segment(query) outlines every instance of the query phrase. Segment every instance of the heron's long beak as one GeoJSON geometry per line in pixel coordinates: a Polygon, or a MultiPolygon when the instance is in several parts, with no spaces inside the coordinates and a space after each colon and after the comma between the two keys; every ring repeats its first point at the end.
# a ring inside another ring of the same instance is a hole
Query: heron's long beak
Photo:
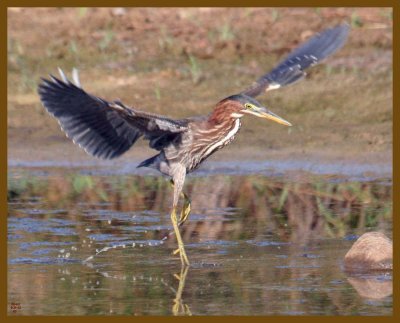
{"type": "Polygon", "coordinates": [[[261,107],[256,107],[258,108],[253,108],[252,110],[248,110],[244,111],[243,112],[254,115],[258,117],[268,119],[276,122],[280,124],[288,126],[292,126],[292,124],[279,116],[270,111],[265,108],[261,107]]]}

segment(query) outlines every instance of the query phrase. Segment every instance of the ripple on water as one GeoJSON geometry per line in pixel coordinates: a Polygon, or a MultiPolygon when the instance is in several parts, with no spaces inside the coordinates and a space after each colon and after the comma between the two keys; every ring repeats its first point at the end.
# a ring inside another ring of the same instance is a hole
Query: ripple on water
{"type": "Polygon", "coordinates": [[[321,266],[319,265],[278,265],[273,267],[280,269],[308,269],[321,268],[321,266]]]}
{"type": "Polygon", "coordinates": [[[203,241],[195,243],[186,244],[187,247],[192,248],[212,247],[217,247],[215,248],[224,247],[228,247],[235,246],[239,244],[240,243],[236,241],[220,240],[206,240],[208,241],[203,241]]]}
{"type": "Polygon", "coordinates": [[[268,241],[261,241],[251,240],[247,240],[246,243],[254,245],[259,247],[274,246],[279,246],[288,245],[291,244],[286,242],[268,241]]]}
{"type": "Polygon", "coordinates": [[[17,257],[19,258],[14,258],[9,260],[8,262],[10,265],[23,264],[57,264],[80,263],[83,261],[79,259],[70,258],[42,257],[29,258],[31,257],[17,257]]]}
{"type": "MultiPolygon", "coordinates": [[[[124,282],[120,285],[114,279],[130,280],[136,283],[134,289],[142,287],[151,292],[138,298],[138,302],[148,307],[150,297],[155,297],[151,304],[163,304],[166,293],[151,281],[165,278],[166,284],[160,283],[161,288],[171,286],[173,292],[168,296],[168,309],[174,302],[179,282],[174,275],[180,271],[179,255],[173,256],[171,251],[177,247],[167,210],[163,212],[142,209],[150,206],[148,198],[143,204],[117,211],[124,201],[114,205],[110,203],[77,203],[74,198],[69,204],[60,198],[60,203],[51,210],[44,210],[51,204],[45,200],[38,205],[21,203],[11,205],[8,223],[9,272],[17,288],[24,288],[21,278],[27,279],[25,286],[31,289],[29,283],[40,270],[45,272],[48,300],[62,299],[62,309],[68,302],[75,304],[77,294],[91,290],[105,290],[109,287],[120,291],[129,285],[124,282]],[[163,241],[158,239],[165,235],[162,229],[171,234],[171,240],[162,247],[163,241]],[[75,291],[71,289],[75,278],[79,280],[75,291]],[[56,284],[61,279],[71,283],[56,284]],[[99,279],[100,274],[108,279],[99,279]],[[70,210],[66,214],[64,208],[70,210]]],[[[349,283],[341,270],[337,250],[349,245],[353,239],[350,230],[345,238],[323,239],[309,247],[300,247],[286,235],[290,228],[277,234],[275,225],[269,225],[270,221],[252,221],[257,217],[252,211],[252,203],[245,209],[218,207],[219,203],[209,208],[195,209],[191,216],[189,225],[182,228],[191,265],[183,295],[193,310],[203,301],[208,304],[211,296],[214,305],[225,309],[228,300],[238,309],[248,299],[240,295],[261,294],[278,303],[269,304],[267,310],[280,306],[279,314],[295,315],[312,313],[311,307],[316,308],[315,314],[326,314],[327,299],[334,299],[338,291],[347,296],[346,303],[357,303],[355,312],[365,308],[365,302],[349,287],[349,283]],[[195,299],[191,298],[193,286],[205,293],[195,299]],[[214,226],[214,221],[224,222],[222,227],[214,226]],[[288,300],[294,290],[297,298],[288,300]],[[234,295],[233,299],[234,290],[245,291],[234,295]],[[196,221],[203,222],[198,227],[196,221]]],[[[99,304],[105,304],[105,311],[109,310],[107,300],[113,293],[98,293],[99,304]]],[[[391,282],[392,277],[382,276],[374,279],[381,285],[391,282]]],[[[96,299],[94,294],[87,297],[87,308],[92,308],[96,299]]],[[[262,303],[255,297],[248,308],[262,303]]],[[[391,296],[386,299],[388,312],[391,305],[391,296]]],[[[18,296],[28,294],[22,289],[18,296]]],[[[161,205],[154,205],[154,210],[159,210],[161,205]]],[[[300,208],[297,214],[302,215],[300,208]]]]}
{"type": "Polygon", "coordinates": [[[30,215],[38,215],[63,214],[67,214],[68,212],[67,210],[63,209],[57,209],[53,210],[43,209],[29,208],[27,209],[18,209],[19,212],[30,215]]]}
{"type": "Polygon", "coordinates": [[[30,248],[35,248],[44,246],[46,247],[51,246],[58,247],[70,245],[74,244],[73,242],[61,241],[57,242],[51,241],[36,241],[32,242],[22,242],[19,244],[21,249],[24,250],[26,250],[30,248]]]}
{"type": "Polygon", "coordinates": [[[88,236],[89,239],[94,240],[98,242],[111,241],[121,241],[126,240],[126,237],[122,236],[116,236],[113,234],[108,234],[104,233],[106,234],[92,234],[88,236]]]}
{"type": "Polygon", "coordinates": [[[66,220],[60,220],[62,227],[59,227],[60,223],[55,219],[51,219],[50,221],[47,219],[20,218],[19,218],[12,218],[8,220],[8,228],[10,233],[17,231],[23,231],[31,233],[35,233],[48,232],[54,235],[77,235],[74,229],[67,227],[73,224],[73,222],[66,220]]]}
{"type": "Polygon", "coordinates": [[[51,248],[44,248],[46,249],[41,249],[33,250],[31,253],[32,256],[40,256],[49,254],[58,250],[51,248]]]}
{"type": "Polygon", "coordinates": [[[160,217],[159,213],[155,212],[147,212],[143,211],[139,212],[123,212],[105,209],[97,209],[95,210],[84,210],[85,215],[92,217],[99,220],[114,220],[125,221],[135,223],[152,222],[156,222],[160,221],[160,217]]]}

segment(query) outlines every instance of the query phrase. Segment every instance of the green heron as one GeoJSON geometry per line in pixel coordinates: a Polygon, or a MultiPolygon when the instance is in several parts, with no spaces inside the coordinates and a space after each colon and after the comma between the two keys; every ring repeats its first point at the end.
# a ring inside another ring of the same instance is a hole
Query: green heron
{"type": "Polygon", "coordinates": [[[183,265],[190,265],[185,251],[179,228],[187,219],[190,212],[190,201],[183,189],[186,174],[194,170],[208,157],[233,141],[241,126],[241,116],[250,115],[271,120],[287,126],[292,124],[265,108],[254,98],[264,92],[291,84],[306,76],[304,70],[337,51],[345,42],[350,28],[346,23],[323,31],[316,35],[292,52],[271,71],[260,78],[251,86],[238,94],[229,96],[217,103],[210,115],[176,120],[166,117],[141,111],[125,105],[119,101],[110,102],[88,93],[82,89],[76,68],[72,74],[73,82],[69,81],[61,69],[59,69],[61,80],[51,75],[49,80],[43,78],[38,90],[41,100],[47,111],[57,119],[65,134],[89,154],[104,159],[111,159],[122,155],[142,136],[149,141],[149,146],[160,153],[140,163],[138,167],[148,167],[153,168],[170,177],[174,192],[171,219],[179,248],[173,254],[179,253],[183,265]],[[179,197],[183,197],[183,205],[179,218],[176,213],[179,197]]]}

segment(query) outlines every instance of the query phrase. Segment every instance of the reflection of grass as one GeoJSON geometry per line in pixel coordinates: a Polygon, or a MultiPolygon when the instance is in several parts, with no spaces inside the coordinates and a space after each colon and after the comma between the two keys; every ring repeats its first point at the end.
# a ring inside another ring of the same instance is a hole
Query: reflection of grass
{"type": "MultiPolygon", "coordinates": [[[[242,177],[214,176],[209,178],[195,178],[188,181],[186,189],[197,207],[204,210],[231,207],[240,208],[236,217],[238,230],[245,230],[247,221],[258,221],[263,224],[268,223],[273,231],[277,231],[288,226],[295,237],[308,237],[314,235],[333,237],[342,237],[353,230],[365,231],[369,227],[382,227],[386,221],[391,221],[392,206],[390,186],[371,183],[348,182],[332,183],[317,179],[310,183],[292,183],[251,176],[242,177]]],[[[97,203],[105,201],[110,202],[110,208],[129,211],[135,210],[137,205],[143,205],[150,210],[169,210],[172,192],[170,185],[162,177],[120,177],[116,176],[98,177],[77,174],[69,177],[57,177],[45,178],[22,176],[16,178],[10,177],[8,183],[8,199],[28,199],[33,196],[40,196],[51,207],[72,207],[79,201],[97,203]]],[[[236,232],[237,236],[241,236],[241,232],[236,232]]],[[[242,237],[249,237],[244,232],[242,237]]]]}
{"type": "Polygon", "coordinates": [[[28,191],[33,197],[39,192],[43,192],[48,186],[48,182],[42,181],[36,177],[32,177],[28,176],[24,173],[16,177],[8,176],[8,180],[7,184],[8,188],[8,199],[16,198],[25,195],[28,191]]]}
{"type": "Polygon", "coordinates": [[[8,184],[7,182],[8,190],[8,200],[15,198],[16,198],[29,192],[27,186],[29,182],[32,179],[25,177],[24,177],[16,179],[8,177],[8,184]]]}
{"type": "Polygon", "coordinates": [[[72,186],[75,192],[76,191],[78,193],[82,193],[84,190],[93,188],[93,182],[92,177],[88,176],[74,176],[72,179],[72,186]]]}
{"type": "Polygon", "coordinates": [[[339,237],[343,237],[344,236],[346,231],[345,230],[344,223],[339,218],[335,217],[335,215],[323,202],[320,197],[316,197],[317,207],[318,205],[318,211],[325,220],[326,224],[325,225],[325,229],[328,235],[332,237],[339,236],[339,237]]]}

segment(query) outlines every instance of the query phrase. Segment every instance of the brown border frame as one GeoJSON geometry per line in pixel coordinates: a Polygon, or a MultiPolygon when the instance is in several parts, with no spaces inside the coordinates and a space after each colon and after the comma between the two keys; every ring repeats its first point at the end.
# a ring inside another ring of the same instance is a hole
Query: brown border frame
{"type": "MultiPolygon", "coordinates": [[[[285,0],[271,0],[263,1],[259,0],[237,1],[190,1],[174,0],[166,2],[158,0],[148,1],[139,0],[135,1],[119,0],[112,2],[113,6],[180,7],[215,6],[248,7],[262,7],[266,6],[283,7],[321,7],[321,4],[325,7],[393,7],[393,68],[393,99],[394,103],[393,120],[393,196],[400,197],[400,190],[398,185],[399,173],[395,166],[399,159],[400,147],[399,143],[400,129],[395,126],[399,124],[399,113],[397,107],[400,103],[399,96],[394,89],[400,89],[399,73],[400,53],[398,41],[400,32],[399,22],[400,18],[400,1],[392,0],[327,0],[323,2],[314,0],[305,1],[285,0]]],[[[110,7],[110,3],[105,1],[76,1],[24,0],[0,1],[0,19],[1,33],[0,52],[3,72],[0,76],[2,108],[0,109],[1,117],[0,137],[3,143],[0,148],[2,163],[5,171],[1,172],[1,196],[4,202],[0,204],[2,210],[0,218],[2,231],[1,237],[3,242],[0,251],[2,262],[1,270],[3,286],[1,296],[2,312],[1,316],[4,321],[22,322],[27,317],[15,316],[7,316],[7,309],[8,305],[7,296],[7,218],[7,164],[7,38],[7,7],[20,7],[88,6],[97,6],[110,7]]],[[[261,317],[200,317],[178,318],[176,319],[202,320],[227,321],[231,322],[249,319],[260,322],[266,319],[270,320],[289,321],[299,320],[303,321],[318,321],[322,318],[305,316],[301,317],[261,317]]],[[[393,317],[344,317],[339,319],[346,320],[368,322],[375,320],[382,322],[392,321],[399,317],[400,307],[398,296],[398,291],[400,291],[399,280],[394,272],[393,317]]],[[[400,267],[398,254],[399,246],[398,232],[399,228],[396,217],[399,213],[399,200],[394,198],[393,205],[393,215],[394,265],[395,270],[400,267]]],[[[107,320],[130,321],[135,318],[127,317],[79,317],[73,316],[74,320],[85,322],[92,320],[97,322],[107,320]]],[[[55,319],[63,321],[70,320],[72,317],[28,316],[30,321],[49,322],[55,319]]],[[[147,322],[167,319],[172,321],[173,317],[140,317],[147,322]]],[[[332,321],[338,317],[323,317],[324,320],[332,321]]]]}

